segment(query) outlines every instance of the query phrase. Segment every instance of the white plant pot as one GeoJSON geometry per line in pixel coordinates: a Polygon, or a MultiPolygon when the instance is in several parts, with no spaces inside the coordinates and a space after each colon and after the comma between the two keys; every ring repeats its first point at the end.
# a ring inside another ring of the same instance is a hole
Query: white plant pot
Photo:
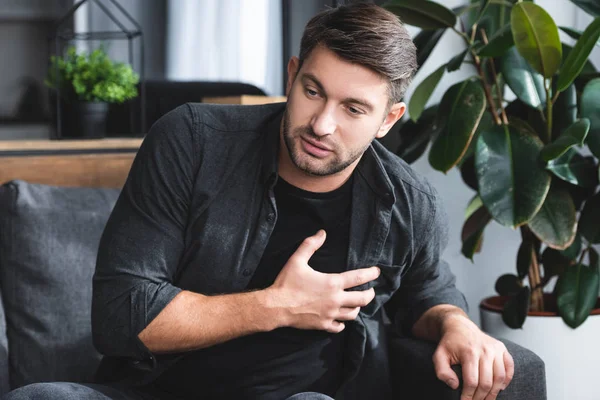
{"type": "Polygon", "coordinates": [[[512,329],[506,326],[502,320],[501,311],[491,310],[480,306],[482,330],[495,337],[507,339],[535,352],[545,363],[548,400],[600,400],[600,369],[598,365],[600,361],[600,312],[594,311],[595,315],[590,315],[585,322],[576,329],[569,328],[558,315],[547,312],[545,316],[535,315],[528,315],[522,329],[512,329]]]}

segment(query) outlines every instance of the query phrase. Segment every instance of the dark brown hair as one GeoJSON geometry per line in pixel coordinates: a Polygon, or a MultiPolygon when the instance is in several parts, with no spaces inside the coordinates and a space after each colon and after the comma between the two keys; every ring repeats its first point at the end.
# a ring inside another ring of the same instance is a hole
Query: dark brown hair
{"type": "Polygon", "coordinates": [[[358,2],[323,11],[312,18],[306,26],[302,37],[299,57],[301,66],[303,61],[307,59],[314,48],[320,45],[324,46],[343,59],[369,68],[384,77],[389,83],[389,104],[400,102],[417,68],[416,55],[416,48],[407,30],[396,15],[374,4],[358,2]]]}

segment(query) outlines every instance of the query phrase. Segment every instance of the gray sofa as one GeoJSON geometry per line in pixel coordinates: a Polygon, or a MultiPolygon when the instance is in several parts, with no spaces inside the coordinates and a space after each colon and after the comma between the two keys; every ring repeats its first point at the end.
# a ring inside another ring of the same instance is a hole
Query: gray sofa
{"type": "MultiPolygon", "coordinates": [[[[91,284],[99,239],[106,221],[119,193],[118,189],[83,188],[79,187],[66,188],[27,183],[22,181],[12,181],[0,186],[0,328],[0,396],[12,389],[34,382],[57,381],[91,382],[101,356],[92,345],[90,320],[91,298],[91,284]]],[[[451,389],[436,379],[431,359],[435,345],[408,338],[394,337],[391,342],[391,365],[397,398],[416,399],[460,399],[460,391],[451,389]]],[[[505,342],[516,360],[516,378],[498,399],[538,400],[546,398],[544,364],[536,355],[509,342],[505,342]]],[[[460,377],[460,367],[456,366],[456,370],[460,377]]]]}

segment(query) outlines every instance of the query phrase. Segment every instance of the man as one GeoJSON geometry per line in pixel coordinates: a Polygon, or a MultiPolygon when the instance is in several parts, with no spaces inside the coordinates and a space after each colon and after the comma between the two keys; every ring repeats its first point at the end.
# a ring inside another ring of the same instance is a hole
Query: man
{"type": "Polygon", "coordinates": [[[459,380],[449,366],[460,363],[464,369],[463,399],[493,399],[511,381],[514,363],[503,344],[482,333],[466,316],[464,297],[458,292],[448,266],[439,259],[448,235],[443,211],[433,188],[373,139],[383,137],[405,112],[406,105],[400,101],[416,68],[415,48],[406,30],[394,15],[372,4],[355,4],[321,12],[308,23],[302,40],[299,58],[293,57],[288,64],[287,104],[247,107],[192,104],[175,109],[154,125],[140,150],[102,238],[94,281],[93,330],[96,347],[105,355],[98,377],[106,385],[34,385],[39,394],[53,392],[56,399],[80,391],[85,398],[248,399],[322,398],[390,398],[390,380],[386,356],[385,317],[407,334],[439,343],[434,359],[437,377],[456,389],[459,380]]]}

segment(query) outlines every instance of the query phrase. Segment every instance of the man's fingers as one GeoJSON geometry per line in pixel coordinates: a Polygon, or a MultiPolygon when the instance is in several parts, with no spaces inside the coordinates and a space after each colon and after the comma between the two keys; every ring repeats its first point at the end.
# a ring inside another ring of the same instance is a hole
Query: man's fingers
{"type": "Polygon", "coordinates": [[[479,380],[479,365],[478,358],[474,357],[469,357],[463,361],[462,365],[463,379],[463,390],[461,396],[461,400],[472,400],[477,388],[479,380]]]}
{"type": "Polygon", "coordinates": [[[326,238],[326,232],[323,230],[319,230],[316,234],[307,238],[303,241],[295,252],[293,256],[300,257],[306,264],[312,256],[323,244],[326,238]]]}
{"type": "Polygon", "coordinates": [[[434,354],[433,359],[435,369],[437,378],[445,383],[453,389],[457,389],[459,385],[459,381],[458,377],[455,372],[451,368],[449,358],[446,352],[438,348],[434,354]]]}
{"type": "Polygon", "coordinates": [[[367,268],[363,268],[344,272],[339,274],[343,281],[343,289],[347,289],[362,285],[378,278],[380,274],[380,269],[377,267],[371,267],[367,268]]]}
{"type": "Polygon", "coordinates": [[[333,320],[325,329],[325,330],[331,333],[338,333],[342,331],[345,327],[345,324],[341,322],[333,320]]]}
{"type": "Polygon", "coordinates": [[[479,360],[479,377],[477,385],[477,388],[473,397],[473,400],[484,400],[490,393],[492,389],[494,381],[494,361],[488,357],[484,357],[482,356],[479,360]]]}
{"type": "Polygon", "coordinates": [[[489,393],[485,398],[485,400],[495,400],[497,397],[500,391],[504,389],[506,372],[505,371],[505,367],[502,355],[498,355],[494,360],[493,365],[493,385],[489,393]]]}
{"type": "Polygon", "coordinates": [[[503,355],[503,359],[505,370],[505,377],[504,388],[506,388],[512,380],[514,375],[514,361],[512,357],[506,349],[503,355]]]}
{"type": "Polygon", "coordinates": [[[373,299],[375,295],[375,292],[373,288],[367,290],[361,291],[357,291],[343,292],[341,299],[341,307],[348,307],[352,308],[357,307],[363,307],[369,304],[373,299]]]}
{"type": "Polygon", "coordinates": [[[349,321],[354,320],[357,318],[358,314],[360,311],[360,307],[341,307],[340,310],[339,315],[337,319],[341,321],[349,321]]]}

